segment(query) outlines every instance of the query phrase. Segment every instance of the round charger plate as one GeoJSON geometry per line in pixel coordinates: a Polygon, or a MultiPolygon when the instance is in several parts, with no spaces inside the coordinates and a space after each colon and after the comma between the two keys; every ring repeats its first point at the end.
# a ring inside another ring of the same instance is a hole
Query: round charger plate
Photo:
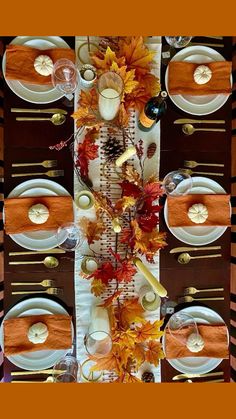
{"type": "MultiPolygon", "coordinates": [[[[187,358],[171,359],[167,359],[171,366],[181,373],[190,374],[204,374],[209,372],[216,368],[223,360],[220,358],[194,357],[185,357],[187,358]]],[[[210,308],[196,305],[196,306],[187,307],[177,313],[183,313],[191,315],[195,319],[197,323],[206,324],[225,324],[224,320],[222,319],[220,315],[210,308]]],[[[165,334],[162,340],[164,352],[165,352],[165,334]]],[[[229,333],[228,335],[228,343],[229,341],[229,333]]]]}
{"type": "MultiPolygon", "coordinates": [[[[31,179],[31,180],[23,182],[15,187],[11,192],[7,198],[13,198],[31,196],[70,196],[69,192],[61,185],[53,181],[45,179],[31,179]]],[[[49,231],[43,230],[42,226],[42,230],[31,232],[16,234],[11,234],[10,236],[16,243],[25,248],[31,250],[46,250],[57,246],[63,242],[63,233],[61,236],[61,240],[57,238],[56,231],[49,231]]]]}
{"type": "MultiPolygon", "coordinates": [[[[2,66],[3,74],[7,84],[14,93],[21,98],[31,103],[41,104],[45,104],[53,102],[59,100],[64,94],[60,92],[51,85],[50,86],[36,85],[25,83],[15,80],[9,80],[5,78],[6,60],[6,53],[5,51],[2,62],[2,66]]],[[[12,40],[11,44],[16,45],[22,45],[29,46],[33,48],[41,49],[43,54],[43,50],[53,48],[70,48],[68,44],[60,37],[54,36],[39,37],[23,36],[19,36],[12,40]]]]}
{"type": "MultiPolygon", "coordinates": [[[[21,301],[11,308],[5,316],[1,325],[0,330],[0,344],[4,352],[4,341],[3,328],[4,320],[12,318],[35,315],[52,314],[63,314],[68,315],[67,311],[58,303],[48,298],[31,298],[21,301]]],[[[35,371],[52,367],[55,364],[64,356],[67,354],[70,349],[64,350],[46,350],[24,353],[17,355],[12,355],[7,357],[13,364],[22,369],[35,371]]],[[[73,325],[71,322],[72,334],[72,340],[73,342],[74,330],[73,325]]]]}
{"type": "MultiPolygon", "coordinates": [[[[209,244],[213,242],[223,235],[227,228],[222,226],[214,226],[210,227],[204,226],[182,227],[170,227],[168,223],[168,214],[167,199],[164,208],[164,218],[167,226],[170,232],[178,239],[184,243],[195,246],[199,246],[209,244]]],[[[189,193],[192,194],[226,194],[226,191],[216,182],[211,179],[203,177],[192,177],[193,183],[192,188],[189,193]]]]}
{"type": "MultiPolygon", "coordinates": [[[[170,98],[176,106],[185,112],[194,115],[207,115],[212,113],[219,109],[224,105],[228,98],[230,94],[204,95],[206,96],[176,95],[170,95],[168,88],[168,77],[169,71],[167,66],[165,77],[166,88],[170,98]]],[[[211,48],[202,46],[191,46],[182,49],[182,50],[175,54],[171,61],[183,61],[197,63],[206,63],[214,61],[225,61],[225,58],[218,52],[211,48]]],[[[231,85],[232,83],[232,75],[231,77],[231,85]]]]}

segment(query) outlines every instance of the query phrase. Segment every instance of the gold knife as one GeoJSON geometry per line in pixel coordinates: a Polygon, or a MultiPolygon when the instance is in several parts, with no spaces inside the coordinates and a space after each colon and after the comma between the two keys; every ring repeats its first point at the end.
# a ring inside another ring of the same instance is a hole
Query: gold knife
{"type": "Polygon", "coordinates": [[[208,43],[202,42],[204,43],[200,42],[191,42],[187,44],[187,47],[192,46],[204,46],[218,48],[223,48],[224,46],[224,44],[220,43],[208,43]]]}
{"type": "Polygon", "coordinates": [[[206,247],[178,247],[174,248],[169,251],[170,254],[179,253],[189,251],[209,250],[220,250],[221,248],[221,246],[208,246],[206,247]]]}
{"type": "Polygon", "coordinates": [[[180,374],[173,377],[172,376],[172,381],[174,381],[191,378],[199,378],[210,377],[223,376],[224,374],[225,373],[221,371],[219,372],[212,372],[204,374],[180,374]]]}
{"type": "Polygon", "coordinates": [[[58,370],[49,369],[45,370],[29,371],[11,371],[11,376],[19,376],[34,375],[41,374],[50,375],[54,373],[57,374],[61,374],[65,372],[64,370],[58,370]]]}
{"type": "Polygon", "coordinates": [[[46,113],[53,114],[58,113],[62,114],[67,115],[68,112],[65,110],[57,108],[42,109],[38,109],[16,108],[11,108],[11,112],[16,113],[46,113]]]}
{"type": "Polygon", "coordinates": [[[21,251],[17,252],[13,251],[14,252],[9,252],[9,256],[13,256],[28,255],[45,254],[57,254],[66,253],[66,251],[62,249],[56,248],[52,249],[51,249],[40,251],[21,251]]]}
{"type": "Polygon", "coordinates": [[[178,124],[193,123],[207,123],[212,124],[210,123],[219,124],[224,124],[225,122],[225,120],[204,120],[188,119],[178,119],[174,121],[174,124],[178,124]]]}

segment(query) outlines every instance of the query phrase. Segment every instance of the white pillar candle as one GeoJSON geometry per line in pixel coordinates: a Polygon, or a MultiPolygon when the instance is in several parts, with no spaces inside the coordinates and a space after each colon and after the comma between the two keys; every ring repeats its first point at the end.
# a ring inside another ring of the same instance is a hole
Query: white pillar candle
{"type": "Polygon", "coordinates": [[[114,89],[110,88],[107,88],[103,90],[99,96],[99,111],[101,115],[104,120],[110,120],[114,119],[119,109],[120,103],[120,97],[118,92],[114,89]]]}
{"type": "Polygon", "coordinates": [[[109,317],[106,309],[102,307],[94,306],[93,305],[91,312],[91,323],[89,329],[89,334],[93,333],[93,339],[98,340],[102,340],[106,338],[110,331],[109,317]]]}
{"type": "Polygon", "coordinates": [[[89,259],[87,260],[86,261],[86,267],[87,271],[91,272],[91,273],[95,271],[96,271],[98,266],[96,261],[93,259],[89,259]]]}
{"type": "Polygon", "coordinates": [[[155,299],[155,293],[151,291],[150,291],[145,294],[145,298],[147,302],[153,302],[155,299]]]}
{"type": "Polygon", "coordinates": [[[79,204],[80,207],[83,208],[87,208],[89,206],[90,202],[90,200],[88,196],[84,195],[80,196],[78,200],[79,204]]]}
{"type": "Polygon", "coordinates": [[[85,70],[83,74],[83,78],[87,81],[91,81],[93,80],[95,76],[92,70],[88,69],[86,70],[85,70]]]}

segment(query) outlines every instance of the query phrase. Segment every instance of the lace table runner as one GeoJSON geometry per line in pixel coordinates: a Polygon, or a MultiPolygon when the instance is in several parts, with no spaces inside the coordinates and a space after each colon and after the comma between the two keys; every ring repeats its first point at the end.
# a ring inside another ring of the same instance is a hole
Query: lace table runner
{"type": "MultiPolygon", "coordinates": [[[[80,268],[82,256],[92,254],[85,242],[82,248],[75,252],[75,305],[76,327],[76,349],[77,359],[81,363],[87,359],[87,354],[84,345],[84,337],[88,330],[90,319],[90,311],[93,304],[98,304],[98,299],[90,291],[90,281],[81,277],[80,272],[80,268]]],[[[114,175],[111,168],[103,170],[104,156],[103,147],[107,138],[107,127],[103,126],[100,131],[100,135],[97,144],[99,144],[99,157],[90,163],[89,172],[90,179],[92,180],[94,189],[104,193],[114,202],[121,197],[121,189],[118,184],[113,181],[114,175]]],[[[135,112],[132,112],[127,131],[132,142],[136,143],[142,138],[145,151],[149,144],[155,142],[157,146],[157,151],[150,164],[145,169],[145,178],[154,173],[159,177],[160,141],[160,124],[158,124],[149,132],[143,132],[138,129],[135,112]]],[[[116,235],[111,227],[111,223],[108,218],[103,220],[110,226],[100,240],[91,247],[96,253],[96,257],[102,262],[103,258],[107,260],[112,258],[107,249],[112,248],[115,252],[116,239],[116,235]]],[[[137,297],[141,286],[147,284],[145,280],[140,274],[136,274],[133,281],[123,286],[124,292],[120,295],[120,300],[137,297]]],[[[155,65],[152,71],[160,79],[161,42],[161,37],[149,37],[147,40],[148,47],[156,51],[155,60],[155,65]]],[[[158,278],[160,274],[159,265],[159,256],[156,256],[154,264],[149,264],[145,261],[152,273],[158,278]]],[[[91,219],[95,219],[95,212],[93,208],[90,210],[84,211],[80,210],[76,215],[77,220],[83,217],[87,217],[91,219]]],[[[76,45],[75,49],[77,58],[77,65],[81,64],[78,58],[78,51],[81,45],[87,42],[87,37],[76,37],[76,45]]],[[[109,297],[115,290],[115,281],[109,285],[106,292],[102,295],[102,299],[109,297]]],[[[156,367],[152,366],[152,371],[155,376],[155,382],[161,382],[160,366],[156,367]]],[[[115,378],[112,373],[103,371],[102,381],[107,382],[111,382],[115,378]]],[[[84,189],[79,182],[75,173],[74,182],[74,197],[80,190],[84,189]]],[[[161,318],[159,309],[147,315],[148,319],[153,321],[161,318]]],[[[118,236],[118,253],[125,252],[124,245],[119,244],[119,234],[118,236]]],[[[99,40],[97,37],[90,37],[90,42],[98,44],[99,40]]],[[[144,363],[137,375],[140,378],[145,365],[144,363]]],[[[131,159],[133,165],[138,170],[136,159],[131,159]]],[[[78,90],[75,100],[75,108],[77,108],[77,103],[79,95],[78,90]]],[[[83,140],[83,133],[75,140],[79,142],[83,140]]],[[[126,145],[132,145],[129,138],[126,145]]]]}

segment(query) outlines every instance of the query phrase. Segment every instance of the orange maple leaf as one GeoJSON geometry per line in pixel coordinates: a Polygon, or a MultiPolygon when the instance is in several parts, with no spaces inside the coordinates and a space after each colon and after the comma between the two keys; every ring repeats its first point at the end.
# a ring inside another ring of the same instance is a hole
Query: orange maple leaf
{"type": "Polygon", "coordinates": [[[163,322],[163,320],[156,320],[153,324],[149,321],[145,322],[143,325],[136,327],[136,336],[137,342],[144,342],[148,340],[154,339],[158,339],[162,336],[164,332],[160,331],[160,327],[162,326],[163,322]]]}
{"type": "Polygon", "coordinates": [[[142,322],[144,321],[143,316],[144,310],[138,301],[138,298],[134,298],[136,299],[125,300],[125,302],[120,306],[119,311],[120,318],[122,326],[126,328],[134,322],[142,322]]]}
{"type": "Polygon", "coordinates": [[[76,120],[76,124],[78,128],[82,126],[99,126],[100,123],[97,119],[96,115],[92,112],[90,111],[88,107],[79,107],[77,111],[74,112],[71,116],[76,120]]]}
{"type": "Polygon", "coordinates": [[[118,373],[120,373],[121,369],[120,363],[118,358],[116,354],[112,352],[111,351],[108,355],[102,356],[91,356],[90,354],[89,359],[90,359],[96,362],[96,364],[91,367],[90,369],[91,373],[93,371],[102,371],[100,370],[114,371],[118,373]]]}
{"type": "Polygon", "coordinates": [[[145,46],[142,35],[138,37],[133,37],[127,41],[128,40],[121,40],[120,44],[119,55],[121,57],[125,56],[125,63],[129,69],[135,69],[136,75],[142,75],[147,74],[150,70],[150,65],[156,53],[154,50],[150,50],[145,46]]]}
{"type": "Polygon", "coordinates": [[[100,221],[92,221],[84,217],[80,220],[79,224],[81,228],[83,233],[87,239],[88,240],[88,244],[92,244],[96,241],[99,240],[106,229],[105,225],[100,221]]]}
{"type": "Polygon", "coordinates": [[[90,109],[94,109],[94,110],[98,108],[98,98],[97,91],[93,88],[88,92],[81,90],[79,101],[79,105],[82,107],[90,109]]]}
{"type": "Polygon", "coordinates": [[[117,57],[115,52],[112,51],[110,47],[107,47],[105,54],[100,55],[102,54],[101,53],[97,54],[96,53],[91,56],[92,61],[95,67],[100,71],[109,70],[113,62],[115,62],[120,66],[124,65],[125,63],[125,57],[121,57],[119,58],[117,57]],[[102,59],[101,57],[102,55],[102,59]]]}
{"type": "Polygon", "coordinates": [[[115,122],[119,127],[127,127],[129,122],[129,117],[130,117],[129,113],[126,109],[123,103],[122,102],[119,108],[119,111],[117,116],[115,122]]]}
{"type": "Polygon", "coordinates": [[[112,338],[115,343],[124,349],[124,347],[129,348],[133,348],[135,344],[135,342],[136,334],[134,330],[128,329],[124,331],[122,331],[118,330],[114,333],[112,338]]]}
{"type": "Polygon", "coordinates": [[[159,362],[160,359],[164,359],[164,353],[163,353],[161,344],[162,343],[152,340],[148,342],[147,349],[145,355],[146,361],[156,366],[158,366],[159,362]]]}
{"type": "Polygon", "coordinates": [[[127,283],[130,282],[137,271],[135,267],[131,261],[128,261],[126,260],[122,262],[121,266],[117,268],[115,272],[116,278],[119,282],[125,281],[123,282],[127,283]]]}
{"type": "Polygon", "coordinates": [[[145,353],[143,345],[141,344],[136,343],[135,347],[132,354],[133,355],[133,359],[135,363],[136,370],[138,370],[145,360],[145,353]]]}
{"type": "Polygon", "coordinates": [[[99,296],[104,292],[106,288],[105,284],[103,284],[101,280],[96,278],[95,277],[92,281],[91,286],[91,291],[95,296],[99,296]]]}
{"type": "Polygon", "coordinates": [[[147,73],[139,78],[139,87],[144,89],[144,90],[150,97],[157,96],[158,93],[160,92],[161,88],[159,79],[153,74],[149,73],[147,73]]]}
{"type": "Polygon", "coordinates": [[[130,208],[135,205],[136,201],[136,199],[130,196],[123,196],[123,197],[117,200],[115,205],[114,208],[115,211],[117,215],[121,215],[122,214],[129,208],[130,208]]]}
{"type": "Polygon", "coordinates": [[[139,85],[139,81],[135,80],[135,69],[134,69],[127,71],[127,66],[125,66],[119,67],[117,63],[113,61],[112,66],[111,64],[110,70],[115,71],[117,74],[121,75],[119,76],[123,79],[124,85],[124,87],[123,94],[130,93],[139,85]]]}
{"type": "Polygon", "coordinates": [[[119,297],[123,290],[117,290],[119,291],[115,291],[111,296],[104,300],[103,304],[99,305],[102,307],[106,308],[112,305],[117,299],[119,297]]]}

